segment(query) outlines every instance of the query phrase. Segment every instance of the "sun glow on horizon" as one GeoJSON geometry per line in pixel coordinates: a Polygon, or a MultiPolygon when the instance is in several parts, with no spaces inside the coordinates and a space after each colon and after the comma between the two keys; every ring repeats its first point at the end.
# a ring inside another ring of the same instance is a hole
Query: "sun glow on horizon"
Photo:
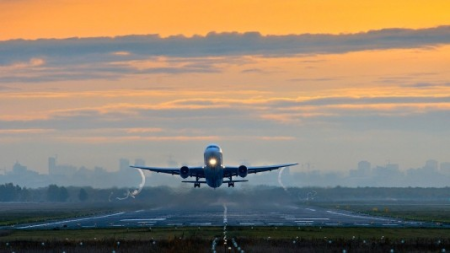
{"type": "Polygon", "coordinates": [[[242,1],[229,1],[221,0],[212,2],[204,0],[197,0],[194,4],[190,1],[177,0],[165,1],[163,5],[157,1],[136,1],[126,2],[114,0],[106,2],[102,1],[67,1],[61,2],[24,0],[26,1],[0,1],[0,22],[2,29],[0,40],[6,40],[19,38],[28,39],[112,36],[135,34],[158,34],[164,37],[181,34],[186,36],[205,35],[210,32],[243,32],[256,31],[264,34],[341,33],[353,33],[386,28],[422,28],[450,24],[450,2],[445,0],[429,1],[420,0],[414,1],[353,1],[349,0],[329,1],[257,1],[248,0],[242,1]]]}

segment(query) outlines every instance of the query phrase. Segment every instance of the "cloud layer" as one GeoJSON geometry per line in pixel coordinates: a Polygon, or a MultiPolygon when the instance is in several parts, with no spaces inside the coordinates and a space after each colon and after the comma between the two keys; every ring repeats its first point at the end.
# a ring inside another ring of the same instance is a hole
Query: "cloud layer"
{"type": "Polygon", "coordinates": [[[26,61],[32,58],[38,58],[47,57],[55,59],[70,57],[73,62],[82,61],[86,55],[98,56],[100,60],[124,58],[129,59],[144,58],[152,56],[193,57],[243,55],[265,55],[269,56],[303,54],[342,53],[354,51],[399,48],[411,48],[450,43],[450,26],[440,26],[440,27],[412,30],[414,29],[385,29],[353,34],[315,34],[263,36],[257,32],[239,33],[210,33],[205,36],[195,36],[191,37],[175,36],[165,38],[155,35],[87,38],[50,39],[28,40],[13,40],[0,42],[1,64],[8,64],[18,61],[26,61]]]}

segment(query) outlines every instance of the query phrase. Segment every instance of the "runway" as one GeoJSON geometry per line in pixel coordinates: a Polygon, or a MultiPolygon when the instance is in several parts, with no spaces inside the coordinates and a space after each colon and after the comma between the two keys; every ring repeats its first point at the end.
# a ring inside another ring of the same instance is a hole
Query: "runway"
{"type": "Polygon", "coordinates": [[[37,223],[17,225],[16,229],[50,229],[61,228],[68,229],[91,228],[136,227],[170,227],[193,226],[222,226],[226,223],[229,226],[330,226],[375,227],[421,227],[425,226],[430,227],[435,226],[431,223],[415,222],[398,220],[393,218],[369,216],[340,210],[333,210],[324,208],[305,206],[285,206],[277,205],[269,207],[240,208],[239,206],[228,204],[224,204],[195,209],[184,209],[177,207],[156,208],[147,210],[139,210],[127,212],[120,212],[104,215],[37,223]]]}

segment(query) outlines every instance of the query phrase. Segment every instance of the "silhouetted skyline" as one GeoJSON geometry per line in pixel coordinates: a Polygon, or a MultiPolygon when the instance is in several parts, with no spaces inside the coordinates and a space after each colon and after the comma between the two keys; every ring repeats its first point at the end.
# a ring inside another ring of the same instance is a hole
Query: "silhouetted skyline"
{"type": "MultiPolygon", "coordinates": [[[[334,171],[323,171],[308,164],[302,164],[299,169],[286,168],[281,175],[282,184],[287,187],[333,187],[338,186],[359,187],[450,187],[450,162],[440,162],[430,159],[422,165],[415,168],[401,169],[399,164],[373,165],[368,161],[361,161],[356,164],[354,169],[350,169],[344,172],[334,171]]],[[[117,167],[108,170],[101,167],[88,168],[58,163],[57,157],[48,157],[48,173],[39,173],[18,162],[0,175],[0,183],[11,183],[33,188],[47,186],[51,184],[66,186],[90,186],[96,188],[121,187],[137,187],[141,181],[140,175],[135,169],[128,167],[132,164],[129,159],[123,158],[119,159],[117,167]]],[[[157,186],[188,187],[188,185],[182,186],[181,177],[160,174],[145,171],[146,179],[146,186],[157,186]]],[[[273,171],[266,174],[248,175],[252,180],[244,184],[257,185],[279,185],[278,176],[281,171],[273,171]]],[[[134,160],[133,165],[145,166],[145,160],[138,158],[134,160]]],[[[168,161],[169,166],[179,166],[171,157],[168,161]]]]}

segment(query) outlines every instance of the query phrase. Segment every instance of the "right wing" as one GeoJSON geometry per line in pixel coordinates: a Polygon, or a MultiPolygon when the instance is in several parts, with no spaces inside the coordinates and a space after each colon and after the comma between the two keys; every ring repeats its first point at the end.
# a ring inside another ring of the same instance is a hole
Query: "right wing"
{"type": "MultiPolygon", "coordinates": [[[[291,163],[289,164],[280,164],[276,165],[260,166],[251,166],[247,167],[248,171],[248,174],[255,174],[261,172],[276,170],[281,168],[293,166],[298,165],[298,163],[291,163]]],[[[224,173],[224,177],[235,176],[237,176],[239,167],[233,166],[225,166],[224,173]]]]}
{"type": "Polygon", "coordinates": [[[277,165],[261,166],[249,166],[248,169],[248,174],[255,174],[261,172],[276,170],[280,168],[288,167],[298,165],[298,163],[293,163],[289,164],[281,164],[277,165]]]}
{"type": "MultiPolygon", "coordinates": [[[[167,168],[155,167],[135,166],[131,166],[129,167],[140,169],[147,170],[159,173],[162,173],[174,175],[179,175],[180,173],[180,168],[167,168]]],[[[199,167],[188,167],[189,169],[189,175],[192,176],[197,176],[200,178],[204,177],[204,174],[203,167],[197,166],[199,167]]]]}

